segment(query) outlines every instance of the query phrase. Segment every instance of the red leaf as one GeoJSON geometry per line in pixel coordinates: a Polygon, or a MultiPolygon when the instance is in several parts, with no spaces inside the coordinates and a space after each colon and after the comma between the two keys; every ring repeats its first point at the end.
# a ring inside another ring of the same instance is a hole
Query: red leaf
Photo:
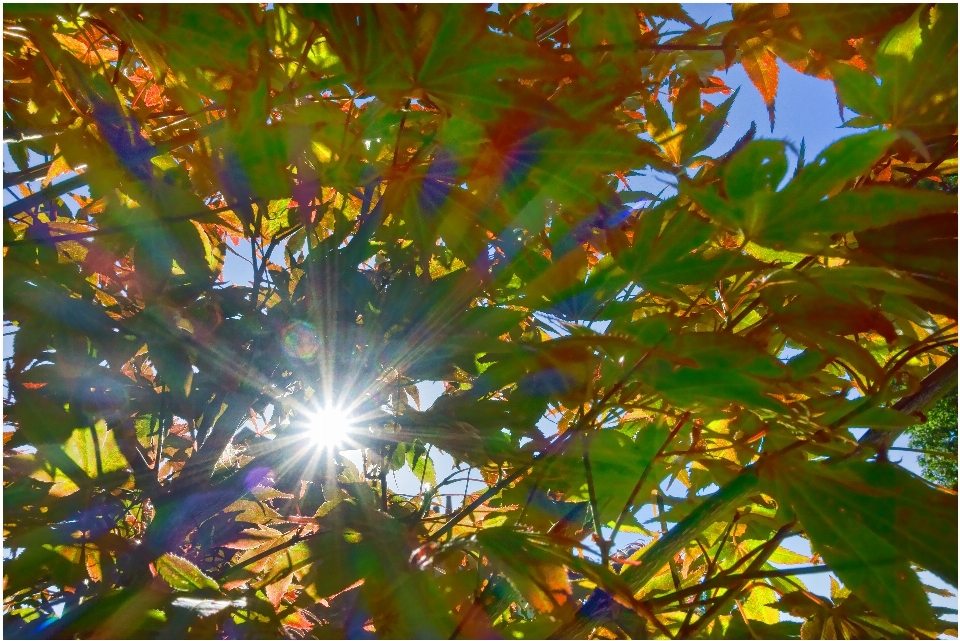
{"type": "Polygon", "coordinates": [[[778,86],[778,70],[777,57],[766,46],[761,43],[759,38],[754,38],[743,43],[741,59],[745,72],[758,90],[767,106],[770,122],[771,131],[773,131],[775,118],[774,104],[778,86]]]}
{"type": "Polygon", "coordinates": [[[712,77],[707,80],[707,85],[701,88],[701,94],[720,93],[724,95],[729,95],[732,91],[722,80],[716,77],[712,77]]]}

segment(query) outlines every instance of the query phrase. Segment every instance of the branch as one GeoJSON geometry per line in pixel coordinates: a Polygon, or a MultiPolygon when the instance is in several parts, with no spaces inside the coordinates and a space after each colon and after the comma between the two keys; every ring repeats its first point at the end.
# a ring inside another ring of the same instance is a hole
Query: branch
{"type": "Polygon", "coordinates": [[[603,538],[596,494],[589,454],[589,445],[586,433],[584,431],[581,435],[581,441],[583,449],[583,454],[582,458],[588,487],[588,493],[593,520],[594,528],[601,554],[601,564],[606,567],[609,560],[609,549],[612,544],[612,538],[609,542],[603,538]]]}
{"type": "Polygon", "coordinates": [[[782,539],[788,536],[796,521],[794,520],[780,528],[770,540],[762,546],[762,551],[751,564],[748,572],[737,576],[737,586],[729,588],[726,593],[719,598],[710,609],[705,612],[691,627],[682,626],[676,636],[681,637],[685,636],[696,637],[702,628],[712,620],[737,594],[749,578],[744,578],[747,573],[759,571],[779,546],[782,539]]]}
{"type": "Polygon", "coordinates": [[[292,546],[326,532],[326,530],[319,530],[306,535],[300,535],[298,530],[290,540],[285,542],[236,564],[226,569],[214,578],[219,582],[221,582],[235,572],[292,546]]]}
{"type": "MultiPolygon", "coordinates": [[[[759,481],[757,463],[747,467],[736,477],[719,491],[711,495],[684,519],[675,525],[666,535],[652,544],[641,557],[639,565],[629,567],[620,575],[632,590],[639,590],[657,574],[662,567],[688,544],[701,531],[758,489],[759,481]]],[[[894,409],[907,413],[920,410],[934,402],[948,390],[956,375],[957,357],[953,356],[922,382],[920,391],[902,399],[894,405],[894,409]]],[[[580,609],[580,613],[593,607],[596,600],[604,598],[605,592],[597,587],[580,609]]],[[[877,434],[879,439],[889,436],[890,431],[871,431],[861,439],[861,445],[872,442],[868,437],[871,433],[877,434]]],[[[702,586],[693,586],[699,591],[702,586]]]]}
{"type": "Polygon", "coordinates": [[[87,182],[85,174],[81,174],[58,183],[52,184],[38,192],[25,197],[7,205],[3,209],[5,217],[10,218],[18,214],[26,212],[52,199],[70,191],[86,186],[87,182]]]}
{"type": "Polygon", "coordinates": [[[667,438],[656,454],[646,466],[619,516],[610,537],[611,541],[615,539],[621,527],[626,516],[632,507],[635,500],[653,467],[654,462],[663,454],[666,447],[671,443],[690,415],[689,410],[680,419],[671,431],[667,438]]]}
{"type": "MultiPolygon", "coordinates": [[[[638,565],[628,567],[619,575],[634,593],[642,588],[700,532],[748,496],[756,491],[759,485],[756,465],[751,465],[720,490],[711,495],[684,519],[677,524],[663,536],[646,549],[638,565]]],[[[588,613],[596,609],[598,603],[610,598],[608,593],[597,587],[580,608],[571,624],[563,628],[563,638],[573,638],[586,632],[595,625],[588,613]]]]}
{"type": "MultiPolygon", "coordinates": [[[[552,444],[548,447],[528,465],[521,468],[501,480],[485,492],[468,506],[464,506],[457,512],[435,533],[428,537],[432,542],[449,532],[461,519],[501,491],[505,487],[527,472],[534,464],[562,450],[573,435],[581,430],[583,426],[593,421],[600,413],[611,397],[622,389],[626,382],[640,367],[646,359],[659,344],[657,344],[644,354],[637,362],[582,418],[575,426],[558,435],[552,444]]],[[[382,199],[376,206],[381,207],[382,199]]]]}
{"type": "Polygon", "coordinates": [[[428,538],[432,541],[437,540],[448,532],[465,517],[501,491],[505,487],[512,483],[525,474],[535,463],[548,457],[560,450],[577,430],[570,429],[559,435],[540,455],[535,457],[531,464],[522,467],[505,477],[492,486],[480,496],[468,505],[464,506],[450,517],[444,525],[428,538]]]}
{"type": "MultiPolygon", "coordinates": [[[[916,393],[902,398],[893,405],[893,409],[908,414],[913,414],[924,410],[935,403],[950,390],[957,386],[957,371],[958,361],[957,356],[952,356],[949,360],[942,364],[922,381],[919,389],[916,393]]],[[[887,450],[904,430],[903,429],[881,430],[870,428],[859,440],[856,453],[862,453],[866,447],[882,452],[887,450]]]]}
{"type": "Polygon", "coordinates": [[[621,50],[667,52],[702,51],[723,51],[723,45],[670,44],[672,43],[657,44],[645,44],[638,40],[631,43],[621,44],[605,44],[581,47],[570,47],[557,50],[566,53],[597,52],[603,52],[621,50]]]}
{"type": "Polygon", "coordinates": [[[915,186],[923,179],[929,176],[946,160],[957,151],[958,146],[958,142],[956,139],[951,146],[935,161],[930,164],[923,170],[917,173],[909,182],[906,187],[911,188],[915,186]]]}
{"type": "MultiPolygon", "coordinates": [[[[50,236],[35,238],[26,238],[4,242],[4,247],[23,245],[33,245],[54,244],[59,242],[76,241],[99,236],[121,233],[133,229],[140,229],[151,226],[160,226],[189,221],[203,222],[207,217],[217,217],[216,221],[221,222],[217,215],[231,210],[237,207],[238,203],[214,209],[207,209],[197,212],[155,220],[115,226],[111,227],[55,236],[50,236]]],[[[250,202],[259,202],[257,199],[250,202]]]]}
{"type": "Polygon", "coordinates": [[[58,156],[52,160],[18,172],[4,172],[3,177],[3,187],[7,188],[19,185],[28,182],[32,182],[45,176],[48,172],[53,163],[59,157],[59,153],[58,156]]]}

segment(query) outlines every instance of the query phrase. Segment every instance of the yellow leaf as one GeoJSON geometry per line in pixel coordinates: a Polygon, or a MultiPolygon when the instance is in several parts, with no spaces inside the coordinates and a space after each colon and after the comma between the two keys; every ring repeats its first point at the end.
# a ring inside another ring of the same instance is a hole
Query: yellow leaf
{"type": "Polygon", "coordinates": [[[53,161],[46,175],[42,180],[41,184],[44,189],[51,184],[53,180],[62,175],[71,171],[71,168],[63,156],[60,156],[53,161]]]}
{"type": "Polygon", "coordinates": [[[108,430],[105,421],[101,420],[92,428],[85,428],[75,429],[62,449],[90,478],[97,478],[102,474],[128,469],[128,463],[119,448],[113,431],[108,430]]]}

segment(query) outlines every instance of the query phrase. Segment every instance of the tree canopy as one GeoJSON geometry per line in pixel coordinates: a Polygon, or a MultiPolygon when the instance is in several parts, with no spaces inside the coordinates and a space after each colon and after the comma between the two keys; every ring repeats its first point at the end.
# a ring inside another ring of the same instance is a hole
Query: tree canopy
{"type": "Polygon", "coordinates": [[[678,5],[186,5],[4,5],[4,141],[16,171],[4,172],[3,319],[15,342],[4,360],[7,388],[3,453],[4,635],[23,638],[800,638],[933,638],[955,627],[929,600],[931,574],[957,587],[957,495],[888,461],[891,442],[956,385],[957,301],[957,5],[734,4],[732,21],[699,25],[678,5]],[[760,139],[754,127],[728,150],[715,147],[736,98],[721,71],[741,63],[775,119],[779,64],[833,82],[853,132],[811,158],[797,141],[760,139]],[[230,251],[249,262],[249,282],[223,282],[223,265],[230,251]],[[828,570],[836,576],[830,598],[809,592],[803,579],[828,570]],[[472,473],[485,487],[450,501],[448,487],[472,473]],[[429,408],[420,405],[417,384],[442,381],[444,392],[429,408]],[[433,460],[439,451],[454,457],[459,471],[438,479],[433,460]],[[420,480],[413,496],[390,483],[401,468],[420,480]],[[359,467],[339,452],[361,450],[359,467]]]}

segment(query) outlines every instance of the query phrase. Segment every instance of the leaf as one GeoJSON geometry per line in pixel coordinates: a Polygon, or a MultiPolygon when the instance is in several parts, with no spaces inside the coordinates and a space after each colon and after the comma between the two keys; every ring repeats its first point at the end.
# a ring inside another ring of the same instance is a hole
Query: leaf
{"type": "Polygon", "coordinates": [[[406,456],[408,465],[416,478],[431,486],[435,486],[437,481],[434,464],[427,451],[427,447],[417,438],[413,448],[407,451],[406,456]]]}
{"type": "Polygon", "coordinates": [[[747,599],[742,602],[743,613],[751,622],[758,621],[767,624],[777,624],[780,619],[778,610],[767,606],[776,602],[776,592],[771,588],[761,585],[752,588],[749,593],[747,599]]]}
{"type": "Polygon", "coordinates": [[[223,511],[227,513],[236,513],[235,520],[238,521],[264,525],[281,519],[281,515],[277,511],[261,502],[242,499],[233,503],[223,511]]]}
{"type": "Polygon", "coordinates": [[[761,38],[753,38],[741,43],[741,62],[746,73],[759,92],[768,110],[771,132],[773,132],[775,119],[775,100],[777,92],[779,70],[776,56],[770,49],[766,47],[761,38]]]}
{"type": "Polygon", "coordinates": [[[504,567],[511,582],[522,596],[539,612],[551,612],[558,606],[564,605],[570,598],[572,591],[567,574],[562,562],[548,550],[528,540],[523,533],[503,527],[481,529],[476,536],[476,540],[481,549],[504,567]]]}
{"type": "Polygon", "coordinates": [[[62,155],[59,155],[52,163],[46,175],[41,182],[41,188],[46,188],[58,177],[73,170],[62,155]]]}
{"type": "Polygon", "coordinates": [[[866,173],[898,138],[898,133],[887,131],[875,131],[842,138],[825,149],[816,158],[805,165],[803,169],[784,191],[784,200],[791,198],[802,199],[804,203],[818,201],[845,183],[866,173]]]}
{"type": "Polygon", "coordinates": [[[128,463],[118,447],[114,431],[107,428],[106,422],[101,420],[96,423],[93,427],[74,430],[62,449],[70,459],[76,463],[92,480],[112,472],[128,469],[128,463]]]}
{"type": "Polygon", "coordinates": [[[722,171],[728,197],[734,201],[744,200],[761,193],[772,193],[778,188],[787,171],[786,145],[782,141],[766,140],[755,140],[748,143],[730,159],[722,171]]]}
{"type": "Polygon", "coordinates": [[[919,419],[915,416],[907,414],[891,409],[874,407],[858,414],[849,424],[850,427],[862,427],[879,429],[902,430],[918,423],[919,419]]]}
{"type": "Polygon", "coordinates": [[[726,124],[726,119],[739,91],[739,87],[731,96],[719,104],[698,123],[684,132],[680,144],[681,149],[680,160],[685,163],[702,151],[707,149],[717,140],[726,124]]]}
{"type": "Polygon", "coordinates": [[[198,616],[203,617],[212,616],[230,607],[238,608],[242,608],[248,604],[245,599],[230,600],[222,599],[199,599],[187,597],[178,597],[171,602],[172,607],[190,610],[198,616]]]}
{"type": "Polygon", "coordinates": [[[608,429],[597,431],[589,441],[589,452],[595,487],[600,522],[611,526],[617,519],[619,515],[644,469],[653,462],[655,455],[666,438],[667,432],[665,428],[657,428],[651,425],[641,429],[635,442],[617,431],[608,429]]]}
{"type": "Polygon", "coordinates": [[[769,562],[778,564],[793,565],[798,565],[811,562],[809,557],[803,555],[783,547],[780,547],[770,555],[769,562]]]}
{"type": "Polygon", "coordinates": [[[219,586],[216,581],[204,573],[191,562],[183,558],[170,553],[167,553],[159,558],[155,563],[158,574],[173,588],[180,591],[190,591],[207,588],[217,590],[219,586]]]}
{"type": "Polygon", "coordinates": [[[915,524],[923,520],[938,522],[956,512],[956,504],[901,468],[877,463],[845,463],[829,466],[816,462],[802,462],[792,459],[762,470],[776,484],[775,497],[794,509],[812,544],[846,585],[872,608],[902,625],[924,627],[932,618],[932,612],[919,580],[910,566],[911,560],[955,582],[956,560],[952,550],[956,543],[956,527],[948,526],[935,543],[925,534],[919,536],[915,524]]]}
{"type": "MultiPolygon", "coordinates": [[[[884,102],[880,100],[880,87],[875,76],[869,73],[845,64],[836,64],[831,67],[831,73],[833,77],[838,95],[843,104],[862,116],[866,116],[862,126],[867,126],[875,121],[874,117],[879,118],[881,122],[886,121],[889,117],[886,111],[884,102]]],[[[844,125],[851,126],[850,120],[844,125]]]]}
{"type": "Polygon", "coordinates": [[[873,228],[921,218],[933,214],[954,212],[958,209],[956,199],[950,194],[909,190],[892,187],[870,187],[860,190],[844,192],[817,204],[802,209],[794,208],[766,226],[756,240],[760,243],[775,247],[779,246],[801,248],[806,246],[796,240],[798,233],[814,233],[823,238],[832,234],[873,228]]]}

